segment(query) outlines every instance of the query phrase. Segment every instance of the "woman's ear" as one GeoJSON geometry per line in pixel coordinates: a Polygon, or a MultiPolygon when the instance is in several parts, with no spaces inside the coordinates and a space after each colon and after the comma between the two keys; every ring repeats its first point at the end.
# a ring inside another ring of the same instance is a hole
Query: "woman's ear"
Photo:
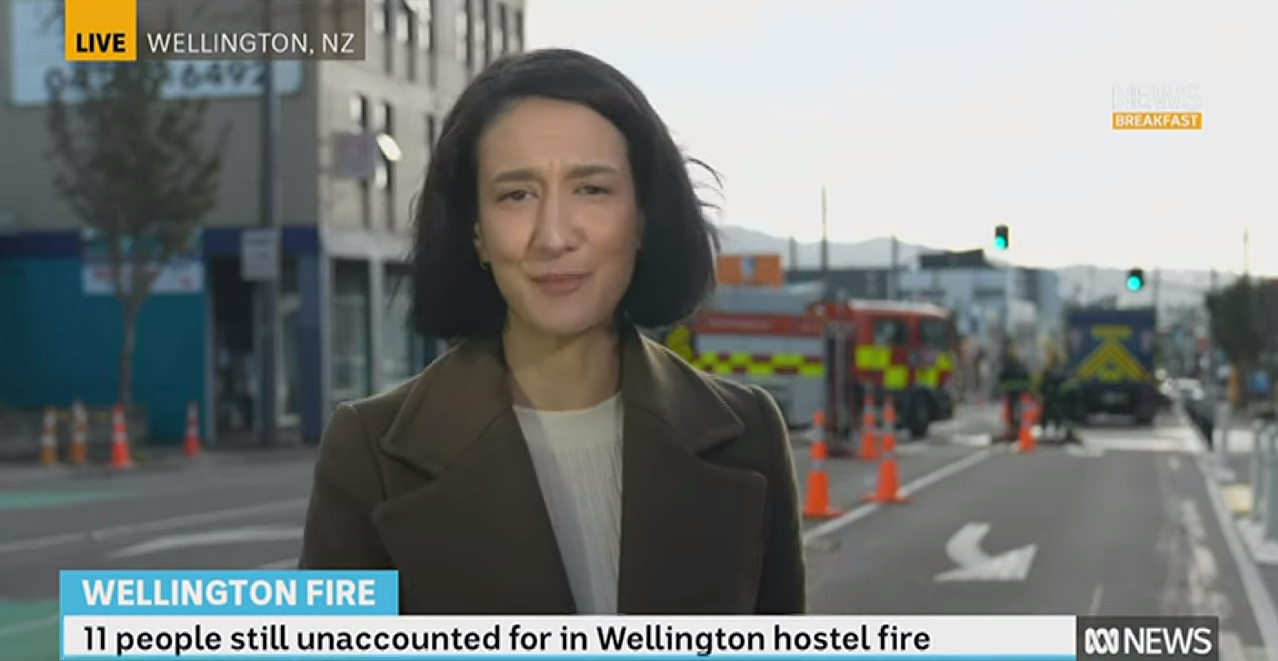
{"type": "Polygon", "coordinates": [[[482,235],[480,231],[480,226],[477,221],[473,226],[473,245],[475,249],[477,258],[482,266],[486,266],[489,261],[486,255],[486,251],[482,235]]]}

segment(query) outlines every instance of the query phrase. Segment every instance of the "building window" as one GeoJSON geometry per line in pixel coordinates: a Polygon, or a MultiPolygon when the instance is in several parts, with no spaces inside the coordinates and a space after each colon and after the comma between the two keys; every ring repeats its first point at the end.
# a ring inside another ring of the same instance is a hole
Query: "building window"
{"type": "Polygon", "coordinates": [[[368,104],[368,99],[362,95],[356,95],[350,99],[349,109],[351,121],[360,129],[367,130],[369,125],[368,104]]]}
{"type": "MultiPolygon", "coordinates": [[[[397,221],[396,212],[396,172],[395,163],[387,157],[384,152],[379,152],[379,164],[384,173],[379,184],[385,192],[387,223],[388,227],[394,227],[397,221]]],[[[387,103],[383,105],[382,113],[383,117],[382,132],[388,136],[393,137],[395,133],[394,126],[394,113],[391,105],[387,103]]]]}
{"type": "Polygon", "coordinates": [[[428,53],[434,51],[434,0],[418,0],[415,13],[416,23],[416,37],[418,46],[428,53]]]}
{"type": "Polygon", "coordinates": [[[512,20],[508,30],[507,40],[508,46],[508,52],[518,53],[523,51],[524,45],[524,35],[523,14],[520,10],[511,8],[510,12],[512,20]]]}
{"type": "Polygon", "coordinates": [[[397,0],[387,3],[387,9],[389,17],[393,19],[394,31],[394,36],[397,42],[404,44],[409,43],[410,29],[411,11],[405,0],[397,0]]]}
{"type": "Polygon", "coordinates": [[[413,376],[424,363],[423,341],[413,332],[411,320],[411,276],[407,273],[388,270],[385,283],[386,309],[383,325],[383,343],[382,372],[387,386],[399,385],[413,376]]]}
{"type": "Polygon", "coordinates": [[[506,5],[502,3],[497,3],[497,21],[493,29],[491,39],[493,46],[494,57],[497,57],[508,52],[507,38],[506,36],[508,29],[508,9],[506,5]]]}
{"type": "Polygon", "coordinates": [[[482,55],[483,64],[487,64],[490,60],[489,55],[489,39],[488,26],[489,4],[488,0],[476,0],[479,4],[479,10],[475,12],[474,47],[478,54],[482,55]]]}
{"type": "Polygon", "coordinates": [[[426,151],[428,159],[432,153],[437,140],[437,120],[433,112],[426,115],[426,151]]]}
{"type": "MultiPolygon", "coordinates": [[[[380,150],[374,175],[375,186],[380,190],[390,191],[390,175],[391,163],[380,150]]],[[[375,118],[374,125],[379,133],[391,134],[392,107],[387,103],[382,103],[377,105],[377,114],[375,118]]]]}
{"type": "Polygon", "coordinates": [[[471,22],[469,0],[457,0],[457,12],[455,18],[455,26],[456,38],[455,53],[458,61],[469,65],[473,60],[473,55],[471,41],[471,22]]]}
{"type": "Polygon", "coordinates": [[[384,35],[387,30],[387,13],[386,0],[377,0],[371,4],[373,13],[372,20],[372,27],[375,34],[384,35]]]}

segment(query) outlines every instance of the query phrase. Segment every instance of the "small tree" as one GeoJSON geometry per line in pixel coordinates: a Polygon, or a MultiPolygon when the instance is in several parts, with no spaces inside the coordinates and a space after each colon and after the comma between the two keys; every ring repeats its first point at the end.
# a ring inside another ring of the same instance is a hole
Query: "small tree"
{"type": "Polygon", "coordinates": [[[214,208],[220,179],[221,152],[227,126],[209,146],[203,143],[205,104],[200,100],[166,98],[163,93],[170,68],[162,61],[80,64],[63,84],[51,85],[47,122],[53,145],[48,155],[55,166],[53,183],[67,205],[84,225],[96,231],[105,243],[113,288],[122,313],[123,336],[119,362],[119,403],[127,409],[132,405],[132,369],[139,312],[162,268],[188,249],[206,214],[214,208]]]}
{"type": "Polygon", "coordinates": [[[1210,316],[1210,327],[1214,341],[1219,346],[1236,370],[1243,374],[1250,374],[1265,350],[1266,339],[1260,325],[1256,308],[1257,298],[1257,289],[1250,279],[1243,277],[1227,287],[1207,295],[1206,303],[1210,316]]]}

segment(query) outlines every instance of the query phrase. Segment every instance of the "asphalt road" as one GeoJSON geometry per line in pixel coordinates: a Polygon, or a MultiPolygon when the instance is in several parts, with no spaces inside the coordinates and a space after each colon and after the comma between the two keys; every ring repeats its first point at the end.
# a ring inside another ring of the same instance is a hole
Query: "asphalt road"
{"type": "Polygon", "coordinates": [[[852,513],[810,534],[810,599],[815,612],[895,614],[1216,614],[1222,618],[1222,659],[1262,659],[1265,642],[1277,654],[1271,599],[1257,588],[1253,564],[1232,547],[1203,470],[1200,446],[1191,432],[1172,418],[1149,430],[1118,426],[1085,429],[1083,447],[1040,446],[1032,455],[990,449],[915,496],[909,504],[852,513]]]}
{"type": "MultiPolygon", "coordinates": [[[[284,462],[277,460],[253,465],[208,461],[154,473],[144,472],[107,476],[12,480],[22,486],[0,490],[0,648],[4,661],[50,661],[56,658],[57,571],[64,568],[101,569],[254,568],[295,563],[301,532],[302,516],[310,483],[310,460],[305,454],[284,462]]],[[[0,473],[0,484],[11,484],[0,473]]]]}
{"type": "MultiPolygon", "coordinates": [[[[845,513],[840,519],[807,521],[813,608],[822,613],[1170,613],[1174,612],[1219,613],[1239,646],[1257,648],[1263,640],[1238,564],[1221,532],[1198,462],[1193,436],[1173,420],[1154,430],[1090,429],[1084,451],[1044,447],[1031,456],[991,452],[987,436],[997,428],[997,410],[962,409],[957,420],[939,424],[929,440],[900,443],[900,482],[913,501],[905,505],[864,506],[860,497],[873,489],[880,463],[843,459],[826,461],[832,505],[845,513]],[[960,580],[937,581],[936,576],[948,570],[960,580]],[[977,568],[956,571],[965,562],[977,568]]],[[[5,661],[55,660],[57,570],[63,568],[250,568],[289,565],[295,561],[311,466],[308,455],[260,463],[207,461],[170,470],[95,477],[1,477],[0,518],[0,645],[5,661]]],[[[810,467],[804,437],[796,433],[796,470],[804,483],[810,467]]]]}

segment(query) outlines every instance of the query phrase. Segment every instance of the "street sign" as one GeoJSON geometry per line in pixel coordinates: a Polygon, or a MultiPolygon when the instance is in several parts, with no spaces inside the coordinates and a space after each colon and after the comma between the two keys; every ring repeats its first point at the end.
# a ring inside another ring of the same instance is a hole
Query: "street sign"
{"type": "Polygon", "coordinates": [[[380,153],[376,137],[368,133],[358,132],[340,132],[333,135],[333,173],[339,178],[345,179],[362,180],[370,178],[374,175],[380,153]]]}
{"type": "Polygon", "coordinates": [[[246,229],[241,235],[241,277],[247,281],[268,282],[279,279],[280,263],[279,231],[272,228],[246,229]]]}
{"type": "Polygon", "coordinates": [[[1036,545],[1030,544],[993,556],[987,555],[981,548],[981,542],[992,527],[987,523],[968,523],[953,535],[946,545],[946,553],[957,568],[935,575],[936,582],[1010,582],[1023,581],[1027,578],[1037,550],[1036,545]]]}

